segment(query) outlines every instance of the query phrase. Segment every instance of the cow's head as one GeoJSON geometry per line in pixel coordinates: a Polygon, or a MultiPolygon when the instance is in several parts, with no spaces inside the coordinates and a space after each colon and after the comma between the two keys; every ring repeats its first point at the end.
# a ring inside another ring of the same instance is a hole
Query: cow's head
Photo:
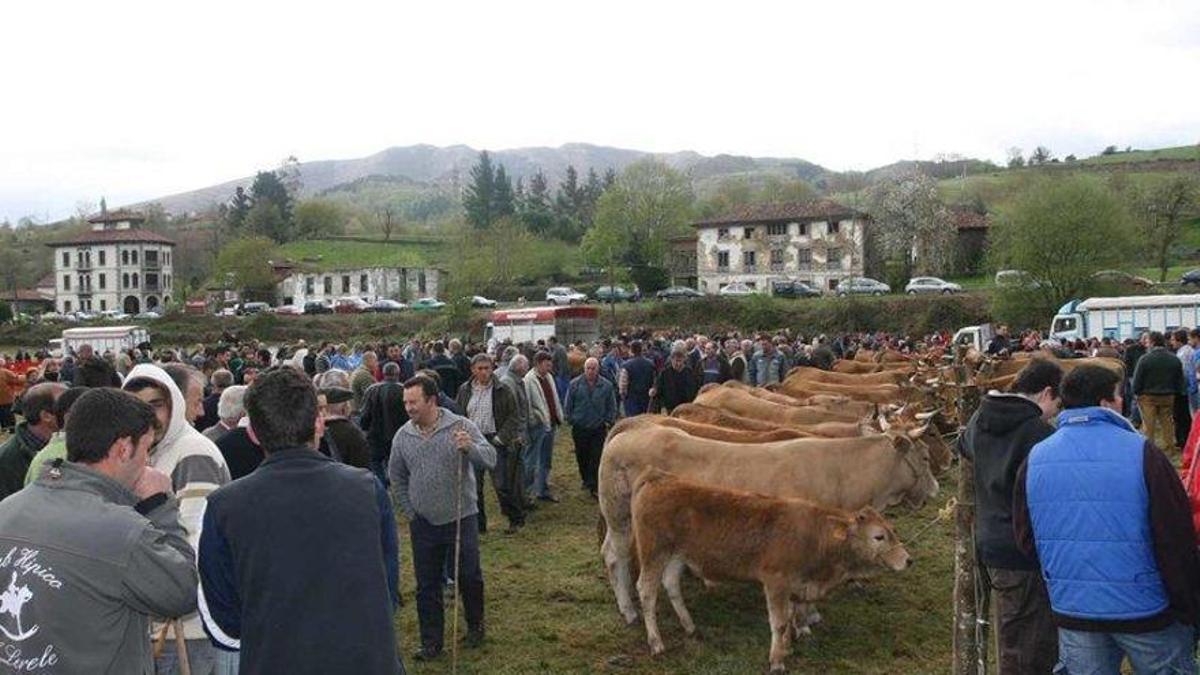
{"type": "Polygon", "coordinates": [[[912,558],[897,537],[893,528],[874,508],[866,507],[853,514],[853,520],[846,533],[856,557],[868,565],[885,567],[898,572],[912,565],[912,558]]]}
{"type": "Polygon", "coordinates": [[[921,508],[927,500],[935,496],[939,489],[930,457],[929,447],[921,439],[930,430],[928,425],[905,430],[893,428],[886,432],[897,454],[894,478],[898,485],[909,486],[900,493],[901,501],[914,508],[921,508]]]}

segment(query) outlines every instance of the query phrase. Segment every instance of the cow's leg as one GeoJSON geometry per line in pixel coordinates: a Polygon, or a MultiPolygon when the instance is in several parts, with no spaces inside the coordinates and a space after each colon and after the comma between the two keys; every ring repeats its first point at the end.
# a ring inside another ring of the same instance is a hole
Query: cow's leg
{"type": "Polygon", "coordinates": [[[601,552],[605,562],[606,570],[608,576],[618,603],[618,607],[627,624],[633,624],[637,618],[637,613],[632,596],[632,581],[630,567],[630,540],[628,534],[619,532],[610,526],[601,547],[601,552]]]}
{"type": "Polygon", "coordinates": [[[685,564],[682,558],[676,557],[667,564],[663,576],[663,585],[667,592],[672,605],[686,634],[690,636],[695,633],[695,625],[684,603],[681,590],[681,579],[685,564]]]}
{"type": "Polygon", "coordinates": [[[663,580],[664,567],[661,561],[654,559],[641,561],[641,571],[637,584],[644,622],[647,633],[647,639],[652,655],[661,654],[665,649],[657,626],[656,607],[659,585],[663,580]]]}
{"type": "Polygon", "coordinates": [[[771,672],[781,672],[785,671],[784,660],[788,653],[790,633],[789,626],[791,617],[790,612],[792,607],[790,590],[784,583],[764,582],[764,592],[767,600],[768,616],[772,634],[769,662],[771,672]]]}
{"type": "Polygon", "coordinates": [[[810,620],[812,613],[812,606],[802,602],[793,601],[791,606],[790,615],[790,626],[792,639],[795,640],[805,636],[811,635],[810,620]]]}

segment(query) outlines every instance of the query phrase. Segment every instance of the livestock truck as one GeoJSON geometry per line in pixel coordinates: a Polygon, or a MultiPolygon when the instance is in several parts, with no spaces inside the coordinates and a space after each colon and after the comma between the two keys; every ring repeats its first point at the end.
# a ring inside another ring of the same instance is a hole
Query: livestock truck
{"type": "Polygon", "coordinates": [[[592,306],[571,305],[567,306],[535,307],[498,310],[493,311],[485,329],[485,340],[490,348],[506,340],[514,344],[525,342],[534,342],[554,336],[564,345],[582,341],[589,344],[599,338],[599,308],[592,306]]]}
{"type": "Polygon", "coordinates": [[[82,345],[90,344],[98,355],[110,351],[114,353],[135,348],[139,345],[150,341],[149,333],[145,328],[138,326],[102,326],[75,328],[64,330],[61,339],[57,341],[51,340],[51,354],[65,356],[75,354],[82,345]]]}
{"type": "Polygon", "coordinates": [[[1090,298],[1083,300],[1074,300],[1063,305],[1053,319],[1050,330],[1050,337],[1060,340],[1068,340],[1096,338],[1109,338],[1116,340],[1135,338],[1148,331],[1163,332],[1200,326],[1200,294],[1181,295],[1156,295],[1090,298]]]}

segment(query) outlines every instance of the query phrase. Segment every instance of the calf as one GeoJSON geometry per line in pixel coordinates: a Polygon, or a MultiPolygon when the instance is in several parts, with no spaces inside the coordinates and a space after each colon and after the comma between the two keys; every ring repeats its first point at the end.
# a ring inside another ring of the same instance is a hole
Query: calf
{"type": "Polygon", "coordinates": [[[696,629],[681,596],[680,577],[686,567],[707,581],[737,580],[761,582],[766,596],[772,636],[769,661],[772,672],[783,671],[790,640],[793,615],[808,615],[808,605],[863,569],[882,567],[898,571],[907,568],[913,561],[884,518],[870,506],[855,512],[823,507],[802,499],[785,499],[714,487],[681,479],[656,469],[648,469],[636,480],[631,508],[633,528],[641,574],[637,583],[650,649],[655,656],[665,650],[656,622],[658,587],[661,582],[686,633],[692,635],[696,629]]]}

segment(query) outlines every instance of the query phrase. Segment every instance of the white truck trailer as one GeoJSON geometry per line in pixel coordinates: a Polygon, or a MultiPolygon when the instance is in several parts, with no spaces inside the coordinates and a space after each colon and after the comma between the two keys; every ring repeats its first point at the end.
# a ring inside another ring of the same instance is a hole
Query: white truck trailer
{"type": "Polygon", "coordinates": [[[1189,329],[1200,326],[1200,294],[1158,295],[1089,298],[1081,301],[1075,300],[1064,304],[1052,321],[1049,336],[1059,340],[1069,340],[1107,337],[1116,340],[1135,338],[1147,331],[1165,332],[1182,328],[1189,329]]]}
{"type": "Polygon", "coordinates": [[[148,330],[140,326],[103,326],[101,327],[86,327],[66,329],[62,332],[61,345],[51,345],[60,349],[63,356],[75,354],[82,345],[90,344],[98,355],[110,350],[114,353],[134,348],[138,345],[150,341],[148,330]]]}

